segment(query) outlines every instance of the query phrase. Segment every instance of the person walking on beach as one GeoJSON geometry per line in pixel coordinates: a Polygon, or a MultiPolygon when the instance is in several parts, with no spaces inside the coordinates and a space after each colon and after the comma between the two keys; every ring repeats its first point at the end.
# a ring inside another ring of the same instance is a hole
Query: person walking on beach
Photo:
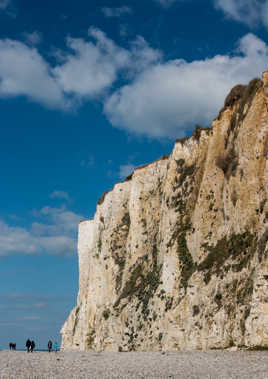
{"type": "Polygon", "coordinates": [[[30,347],[30,350],[32,353],[35,347],[35,343],[32,339],[30,347]]]}
{"type": "Polygon", "coordinates": [[[54,351],[57,352],[58,350],[58,344],[56,341],[54,344],[54,351]]]}
{"type": "Polygon", "coordinates": [[[52,342],[50,339],[48,342],[48,351],[51,352],[52,348],[52,342]]]}
{"type": "Polygon", "coordinates": [[[28,351],[29,353],[31,346],[31,342],[28,338],[26,342],[27,353],[28,351]]]}
{"type": "Polygon", "coordinates": [[[16,343],[9,343],[9,346],[10,350],[16,350],[16,343]]]}

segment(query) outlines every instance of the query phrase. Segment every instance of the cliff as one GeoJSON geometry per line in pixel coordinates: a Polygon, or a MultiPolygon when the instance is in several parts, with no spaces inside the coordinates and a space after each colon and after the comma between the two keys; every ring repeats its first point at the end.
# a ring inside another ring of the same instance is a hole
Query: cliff
{"type": "Polygon", "coordinates": [[[192,137],[176,141],[172,154],[138,169],[125,181],[117,184],[99,200],[94,219],[80,223],[78,249],[80,277],[77,304],[62,328],[62,349],[129,351],[226,348],[232,346],[268,346],[268,227],[268,165],[267,161],[268,143],[268,118],[267,114],[268,72],[264,72],[262,80],[253,79],[248,86],[236,86],[227,97],[223,108],[209,130],[196,127],[192,137]]]}

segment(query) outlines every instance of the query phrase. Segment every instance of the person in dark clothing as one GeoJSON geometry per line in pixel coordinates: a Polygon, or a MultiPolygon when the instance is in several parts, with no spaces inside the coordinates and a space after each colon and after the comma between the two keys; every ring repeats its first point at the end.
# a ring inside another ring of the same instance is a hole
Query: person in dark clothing
{"type": "Polygon", "coordinates": [[[35,347],[35,342],[33,341],[31,341],[30,350],[32,353],[35,347]]]}
{"type": "Polygon", "coordinates": [[[28,338],[26,342],[27,353],[28,351],[29,353],[31,346],[31,342],[28,338]]]}
{"type": "Polygon", "coordinates": [[[52,342],[50,339],[48,342],[48,351],[51,352],[52,348],[52,342]]]}

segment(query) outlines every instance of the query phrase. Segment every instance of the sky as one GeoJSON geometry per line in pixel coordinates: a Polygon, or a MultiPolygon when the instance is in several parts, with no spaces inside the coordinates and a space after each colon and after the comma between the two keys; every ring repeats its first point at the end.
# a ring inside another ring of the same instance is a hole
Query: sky
{"type": "Polygon", "coordinates": [[[237,84],[245,84],[268,68],[268,0],[110,0],[72,1],[0,0],[0,262],[0,349],[7,348],[9,342],[16,342],[18,348],[23,348],[27,338],[34,339],[38,348],[45,348],[49,338],[60,343],[60,329],[76,302],[78,287],[77,231],[79,221],[94,217],[98,199],[102,193],[127,176],[136,167],[153,161],[162,155],[170,153],[176,139],[191,135],[196,123],[207,128],[217,115],[230,89],[237,84]]]}

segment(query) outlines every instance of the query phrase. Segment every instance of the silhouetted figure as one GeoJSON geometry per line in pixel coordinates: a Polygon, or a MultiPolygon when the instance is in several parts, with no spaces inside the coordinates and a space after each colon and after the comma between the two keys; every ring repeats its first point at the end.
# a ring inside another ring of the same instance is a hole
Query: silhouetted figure
{"type": "Polygon", "coordinates": [[[31,341],[28,339],[27,338],[26,344],[27,352],[29,352],[31,348],[31,341]]]}
{"type": "Polygon", "coordinates": [[[52,348],[52,342],[50,339],[48,342],[48,351],[51,352],[52,348]]]}
{"type": "Polygon", "coordinates": [[[33,341],[31,341],[30,350],[32,353],[35,347],[35,342],[33,341]]]}
{"type": "Polygon", "coordinates": [[[54,344],[54,351],[57,352],[58,350],[59,345],[58,344],[56,341],[54,344]]]}
{"type": "Polygon", "coordinates": [[[16,350],[16,343],[9,343],[9,346],[10,350],[16,350]]]}

